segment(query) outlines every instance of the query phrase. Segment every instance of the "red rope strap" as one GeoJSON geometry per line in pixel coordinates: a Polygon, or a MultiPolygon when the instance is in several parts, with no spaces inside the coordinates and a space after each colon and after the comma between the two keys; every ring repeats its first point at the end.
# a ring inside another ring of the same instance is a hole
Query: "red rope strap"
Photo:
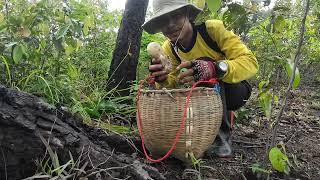
{"type": "Polygon", "coordinates": [[[140,110],[140,101],[141,89],[144,81],[141,81],[139,85],[137,96],[137,107],[138,121],[140,128],[139,127],[139,132],[141,139],[142,143],[142,147],[145,155],[148,160],[152,162],[160,162],[167,158],[173,151],[174,150],[181,135],[185,125],[185,119],[187,114],[187,110],[189,106],[190,100],[192,93],[192,92],[196,87],[198,85],[201,83],[208,83],[214,85],[214,84],[218,84],[218,81],[215,79],[211,79],[208,81],[199,81],[194,84],[189,92],[187,97],[183,115],[182,118],[178,132],[176,134],[175,139],[174,139],[171,147],[166,154],[158,159],[154,159],[148,155],[147,150],[146,152],[145,141],[143,131],[141,115],[140,110]]]}

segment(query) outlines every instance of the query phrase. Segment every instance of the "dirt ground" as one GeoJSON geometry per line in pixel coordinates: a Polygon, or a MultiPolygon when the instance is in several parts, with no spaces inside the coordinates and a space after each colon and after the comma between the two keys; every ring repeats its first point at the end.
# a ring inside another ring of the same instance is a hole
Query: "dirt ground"
{"type": "MultiPolygon", "coordinates": [[[[204,157],[200,172],[193,169],[186,169],[181,162],[172,158],[164,161],[163,163],[153,165],[163,173],[167,179],[211,179],[267,179],[268,175],[264,173],[253,174],[250,167],[255,163],[263,164],[266,157],[266,140],[271,137],[270,122],[267,122],[263,112],[254,105],[257,103],[250,100],[239,115],[235,123],[232,137],[233,141],[234,157],[228,160],[223,160],[208,156],[204,157]]],[[[320,90],[316,87],[303,87],[299,89],[292,91],[288,100],[287,107],[282,117],[278,131],[277,142],[283,142],[286,148],[286,152],[292,165],[291,170],[289,175],[272,171],[269,175],[269,179],[320,179],[320,90]]],[[[254,93],[251,99],[256,99],[257,93],[254,93]]],[[[272,113],[277,114],[277,109],[272,113]]],[[[266,170],[272,170],[268,166],[266,170]]]]}

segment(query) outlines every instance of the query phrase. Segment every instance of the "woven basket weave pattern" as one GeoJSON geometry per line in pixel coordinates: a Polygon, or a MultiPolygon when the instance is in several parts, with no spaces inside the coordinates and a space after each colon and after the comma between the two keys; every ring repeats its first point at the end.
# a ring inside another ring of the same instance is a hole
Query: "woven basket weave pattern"
{"type": "MultiPolygon", "coordinates": [[[[190,89],[179,89],[175,90],[170,90],[170,94],[174,97],[174,99],[165,92],[161,90],[142,90],[140,99],[141,121],[142,119],[143,132],[146,146],[153,156],[156,157],[165,154],[170,148],[175,138],[181,122],[186,102],[186,98],[190,89]]],[[[192,152],[196,158],[200,158],[213,142],[220,128],[222,116],[222,105],[220,95],[211,88],[195,88],[192,93],[183,132],[175,149],[173,152],[173,156],[183,161],[188,162],[191,160],[185,156],[187,152],[192,152]]]]}

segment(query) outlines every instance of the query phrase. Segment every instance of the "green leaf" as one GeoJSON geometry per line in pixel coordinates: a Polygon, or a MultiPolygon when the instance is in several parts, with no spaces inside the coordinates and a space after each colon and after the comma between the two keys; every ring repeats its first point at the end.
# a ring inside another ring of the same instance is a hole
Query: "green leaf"
{"type": "Polygon", "coordinates": [[[266,27],[266,31],[270,33],[271,31],[271,24],[268,24],[266,27]]]}
{"type": "Polygon", "coordinates": [[[218,13],[216,12],[220,9],[222,2],[221,4],[221,0],[206,0],[206,2],[208,6],[208,7],[212,13],[218,13]]]}
{"type": "Polygon", "coordinates": [[[258,86],[259,91],[262,91],[264,87],[268,86],[269,82],[270,81],[264,81],[264,80],[260,82],[258,86]]]}
{"type": "Polygon", "coordinates": [[[20,26],[25,19],[23,18],[25,17],[19,16],[10,16],[9,18],[9,22],[17,26],[20,26]]]}
{"type": "Polygon", "coordinates": [[[270,119],[271,115],[272,103],[272,92],[271,94],[269,90],[268,92],[264,92],[260,94],[258,100],[259,98],[259,104],[260,106],[264,111],[267,118],[270,119]]]}
{"type": "Polygon", "coordinates": [[[277,16],[277,17],[274,24],[274,29],[279,32],[282,32],[285,27],[286,23],[284,17],[282,16],[277,16]]]}
{"type": "MultiPolygon", "coordinates": [[[[288,77],[291,79],[292,73],[293,75],[293,70],[294,66],[291,59],[287,59],[287,61],[285,67],[288,77]]],[[[297,88],[300,82],[301,78],[300,73],[298,67],[296,67],[294,79],[292,86],[293,89],[297,88]]]]}
{"type": "Polygon", "coordinates": [[[48,42],[44,39],[41,39],[40,44],[42,49],[44,49],[46,47],[47,43],[48,42]]]}
{"type": "Polygon", "coordinates": [[[41,32],[45,35],[48,35],[50,33],[50,29],[48,25],[49,24],[44,23],[40,23],[42,24],[39,24],[39,28],[41,32]]]}
{"type": "Polygon", "coordinates": [[[107,101],[103,100],[98,104],[98,108],[100,111],[104,111],[110,113],[114,113],[118,112],[117,104],[111,101],[107,101]]]}
{"type": "Polygon", "coordinates": [[[0,23],[2,23],[5,19],[5,17],[3,13],[0,13],[0,23]]]}
{"type": "Polygon", "coordinates": [[[69,64],[67,70],[67,74],[71,79],[75,79],[79,77],[80,75],[80,69],[79,69],[75,66],[71,64],[69,64]]]}
{"type": "Polygon", "coordinates": [[[16,45],[15,47],[14,45],[13,54],[13,59],[15,64],[18,64],[21,60],[23,56],[23,50],[21,46],[20,45],[16,45]]]}
{"type": "Polygon", "coordinates": [[[90,116],[91,117],[95,118],[99,118],[101,115],[96,108],[92,108],[86,107],[84,109],[90,116]]]}
{"type": "Polygon", "coordinates": [[[65,36],[70,27],[70,24],[65,24],[67,25],[63,25],[58,31],[56,37],[57,40],[65,36]]]}
{"type": "Polygon", "coordinates": [[[83,29],[83,33],[85,36],[88,35],[89,29],[89,27],[85,25],[84,25],[83,29]]]}
{"type": "Polygon", "coordinates": [[[93,15],[89,15],[91,16],[87,16],[84,21],[83,32],[85,36],[88,35],[89,29],[89,28],[93,26],[94,22],[94,20],[93,15]]]}
{"type": "Polygon", "coordinates": [[[206,1],[204,0],[196,0],[195,3],[195,4],[198,8],[203,9],[205,6],[206,1]]]}
{"type": "Polygon", "coordinates": [[[29,56],[27,52],[28,52],[27,49],[28,48],[24,45],[21,45],[22,53],[27,59],[29,56]]]}
{"type": "Polygon", "coordinates": [[[278,171],[280,172],[284,172],[284,173],[288,174],[290,170],[288,163],[289,160],[286,154],[285,154],[277,147],[273,147],[269,152],[269,159],[271,163],[273,168],[278,171]]]}
{"type": "Polygon", "coordinates": [[[92,16],[94,15],[90,15],[86,17],[84,21],[84,25],[89,26],[87,27],[92,27],[94,23],[94,20],[92,16]]]}
{"type": "Polygon", "coordinates": [[[65,48],[65,52],[67,56],[69,56],[73,53],[71,52],[74,52],[75,48],[69,45],[68,44],[65,48]]]}
{"type": "Polygon", "coordinates": [[[77,40],[76,48],[77,52],[82,45],[82,41],[78,39],[77,40]]]}
{"type": "Polygon", "coordinates": [[[274,96],[274,104],[277,105],[279,104],[279,97],[275,95],[274,96]]]}

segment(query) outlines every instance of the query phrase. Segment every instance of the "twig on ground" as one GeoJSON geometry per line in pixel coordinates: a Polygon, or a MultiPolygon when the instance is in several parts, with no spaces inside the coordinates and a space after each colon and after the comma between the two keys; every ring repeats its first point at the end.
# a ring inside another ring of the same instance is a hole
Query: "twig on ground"
{"type": "Polygon", "coordinates": [[[222,174],[220,175],[224,178],[223,179],[227,180],[227,179],[221,171],[217,170],[219,173],[220,174],[222,174]]]}
{"type": "MultiPolygon", "coordinates": [[[[79,157],[78,158],[75,163],[77,168],[78,166],[79,168],[80,162],[81,164],[81,159],[83,154],[84,148],[84,146],[83,146],[79,157]]],[[[87,165],[87,162],[85,162],[83,166],[79,169],[74,168],[75,170],[79,170],[81,172],[79,173],[84,173],[85,171],[84,170],[87,165]]],[[[74,175],[73,180],[75,180],[75,178],[79,175],[81,174],[77,174],[80,172],[77,172],[75,176],[74,175]]]]}
{"type": "Polygon", "coordinates": [[[84,164],[80,169],[74,168],[75,171],[78,171],[73,178],[73,180],[77,177],[81,175],[81,173],[86,173],[85,168],[87,167],[88,163],[89,162],[85,162],[84,164]]]}
{"type": "Polygon", "coordinates": [[[256,145],[257,146],[251,145],[253,146],[243,146],[241,147],[248,148],[265,148],[265,146],[261,145],[260,146],[256,145]]]}
{"type": "Polygon", "coordinates": [[[106,160],[102,162],[95,167],[92,166],[93,168],[85,173],[93,174],[92,173],[95,172],[94,174],[95,174],[100,172],[96,170],[98,169],[101,170],[101,168],[99,168],[99,167],[108,162],[111,157],[113,156],[114,150],[115,149],[113,149],[110,156],[106,158],[106,160]]]}
{"type": "Polygon", "coordinates": [[[116,133],[115,134],[120,136],[124,138],[125,138],[125,139],[131,147],[135,149],[136,152],[142,153],[136,146],[131,139],[130,139],[125,135],[115,132],[112,133],[116,133]]]}
{"type": "Polygon", "coordinates": [[[107,158],[105,161],[97,165],[97,167],[99,167],[103,165],[104,164],[109,161],[109,159],[113,156],[114,152],[114,149],[113,149],[110,156],[108,157],[107,158]]]}
{"type": "Polygon", "coordinates": [[[260,143],[252,142],[238,140],[233,140],[233,142],[238,143],[252,145],[263,145],[266,143],[262,142],[260,143]]]}
{"type": "Polygon", "coordinates": [[[247,179],[242,172],[241,175],[243,179],[243,180],[247,180],[247,179]]]}
{"type": "Polygon", "coordinates": [[[91,146],[88,147],[88,153],[87,151],[88,155],[88,158],[91,164],[91,166],[94,170],[95,168],[95,166],[94,166],[90,156],[90,150],[91,146]]]}
{"type": "Polygon", "coordinates": [[[136,152],[142,153],[136,146],[131,139],[130,139],[126,136],[124,136],[126,140],[129,144],[130,146],[134,148],[136,152]]]}
{"type": "Polygon", "coordinates": [[[50,176],[49,175],[45,175],[38,174],[34,175],[34,176],[23,179],[21,180],[27,180],[42,179],[50,179],[50,176]]]}
{"type": "Polygon", "coordinates": [[[129,176],[123,179],[113,177],[110,173],[106,172],[103,173],[105,173],[110,177],[115,180],[126,180],[130,178],[132,177],[130,176],[129,176]]]}
{"type": "Polygon", "coordinates": [[[182,176],[185,180],[186,176],[187,175],[189,174],[200,175],[200,172],[198,170],[194,169],[185,169],[182,175],[182,176]]]}
{"type": "MultiPolygon", "coordinates": [[[[112,167],[104,169],[101,169],[97,168],[97,171],[92,172],[86,176],[84,177],[89,177],[98,173],[104,172],[107,173],[107,171],[119,169],[124,169],[132,165],[133,164],[131,164],[121,167],[112,167]]],[[[111,177],[118,180],[118,178],[116,178],[112,177],[109,173],[107,174],[111,176],[109,177],[111,177]]]]}
{"type": "Polygon", "coordinates": [[[289,143],[292,139],[294,137],[295,137],[298,132],[298,130],[295,130],[294,132],[290,137],[287,142],[283,143],[285,144],[289,143]]]}
{"type": "Polygon", "coordinates": [[[213,171],[217,171],[218,170],[210,166],[203,166],[205,165],[201,166],[202,169],[206,169],[205,168],[209,169],[213,171]]]}

